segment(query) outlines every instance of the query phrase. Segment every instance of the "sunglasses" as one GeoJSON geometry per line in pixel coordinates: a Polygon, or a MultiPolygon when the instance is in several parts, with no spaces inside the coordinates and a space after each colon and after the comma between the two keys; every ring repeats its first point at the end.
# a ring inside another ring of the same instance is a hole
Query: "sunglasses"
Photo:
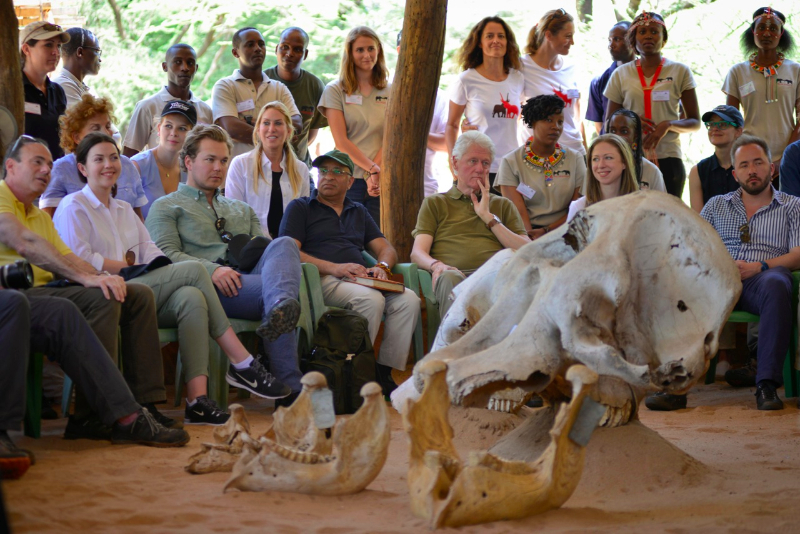
{"type": "Polygon", "coordinates": [[[715,128],[721,130],[725,130],[731,127],[737,127],[737,125],[730,121],[717,121],[715,122],[705,122],[705,127],[709,130],[715,128]]]}
{"type": "Polygon", "coordinates": [[[739,227],[740,235],[740,239],[742,243],[750,243],[751,239],[749,225],[749,223],[746,223],[739,227]]]}
{"type": "Polygon", "coordinates": [[[231,242],[233,238],[233,236],[231,232],[225,230],[226,219],[219,216],[215,222],[215,227],[219,236],[223,242],[227,244],[231,242]]]}
{"type": "Polygon", "coordinates": [[[131,266],[135,265],[136,261],[136,253],[132,250],[142,244],[149,243],[154,243],[154,241],[145,241],[136,244],[126,251],[125,256],[126,265],[131,266]]]}
{"type": "Polygon", "coordinates": [[[19,149],[21,144],[23,145],[32,142],[37,142],[36,138],[33,137],[26,134],[23,134],[18,137],[15,142],[12,146],[9,152],[14,153],[19,149]]]}

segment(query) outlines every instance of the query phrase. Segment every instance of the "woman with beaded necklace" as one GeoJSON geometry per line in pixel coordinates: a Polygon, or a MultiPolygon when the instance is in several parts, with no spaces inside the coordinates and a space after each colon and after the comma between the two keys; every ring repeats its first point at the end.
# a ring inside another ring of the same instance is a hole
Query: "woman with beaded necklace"
{"type": "Polygon", "coordinates": [[[529,99],[522,107],[522,121],[534,133],[522,146],[503,157],[498,173],[497,182],[503,196],[510,199],[517,208],[529,237],[534,240],[564,223],[567,217],[570,202],[579,198],[586,171],[584,156],[576,150],[560,145],[558,141],[564,129],[564,100],[555,95],[547,94],[529,99]]]}
{"type": "Polygon", "coordinates": [[[727,104],[737,108],[741,105],[744,117],[744,133],[764,138],[770,147],[777,176],[779,162],[786,146],[800,138],[800,122],[796,118],[800,108],[800,64],[785,58],[783,54],[794,50],[793,36],[785,28],[785,15],[769,7],[762,7],[755,11],[751,24],[741,37],[741,47],[746,54],[750,54],[747,60],[733,66],[728,73],[722,88],[727,95],[727,104]]]}

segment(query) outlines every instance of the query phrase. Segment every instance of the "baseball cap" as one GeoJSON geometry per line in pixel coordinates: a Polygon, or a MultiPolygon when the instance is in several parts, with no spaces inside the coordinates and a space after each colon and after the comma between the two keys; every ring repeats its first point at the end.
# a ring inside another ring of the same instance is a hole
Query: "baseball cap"
{"type": "Polygon", "coordinates": [[[320,156],[313,160],[312,165],[314,167],[319,167],[321,163],[325,159],[331,159],[347,167],[351,175],[354,173],[354,164],[350,157],[347,154],[336,149],[334,149],[320,156]]]}
{"type": "Polygon", "coordinates": [[[742,127],[744,124],[743,116],[737,108],[729,105],[721,105],[716,107],[712,110],[703,114],[702,119],[703,122],[709,122],[712,115],[716,114],[724,120],[735,123],[738,127],[742,127]]]}
{"type": "Polygon", "coordinates": [[[41,40],[49,39],[60,35],[62,44],[69,42],[70,38],[69,34],[63,30],[61,26],[45,21],[36,21],[25,26],[19,33],[19,43],[20,49],[24,43],[32,39],[41,40]]]}
{"type": "Polygon", "coordinates": [[[163,109],[161,115],[162,117],[171,114],[180,114],[186,118],[194,127],[197,123],[197,112],[195,107],[192,103],[180,100],[174,100],[167,103],[163,109]]]}

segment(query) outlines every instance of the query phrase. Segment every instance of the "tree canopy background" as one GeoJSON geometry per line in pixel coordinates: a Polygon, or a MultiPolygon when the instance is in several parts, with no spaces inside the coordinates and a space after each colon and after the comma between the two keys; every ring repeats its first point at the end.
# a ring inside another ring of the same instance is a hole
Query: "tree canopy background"
{"type": "MultiPolygon", "coordinates": [[[[252,25],[262,31],[269,50],[275,50],[282,28],[299,25],[310,34],[309,57],[303,67],[328,82],[337,76],[345,35],[355,25],[371,26],[382,38],[388,66],[392,70],[397,59],[396,36],[403,23],[403,0],[301,0],[276,4],[275,0],[168,2],[149,0],[83,0],[80,12],[86,19],[86,27],[98,35],[103,50],[102,65],[99,75],[85,80],[99,94],[110,97],[116,103],[120,129],[124,131],[136,102],[158,90],[167,80],[161,66],[167,47],[178,42],[188,43],[198,51],[199,70],[192,87],[195,94],[208,102],[215,81],[232,73],[238,63],[231,53],[231,36],[236,29],[252,25]]],[[[750,25],[752,12],[761,5],[748,0],[658,0],[588,0],[521,3],[517,0],[449,0],[446,45],[440,87],[445,90],[459,71],[453,60],[470,28],[484,16],[499,15],[509,22],[522,49],[529,31],[547,9],[563,7],[576,19],[575,46],[570,50],[569,59],[578,63],[578,86],[581,91],[582,112],[585,112],[589,83],[610,65],[607,43],[608,30],[618,19],[630,20],[643,9],[665,13],[670,38],[663,52],[668,58],[688,64],[695,77],[701,113],[726,102],[720,87],[731,65],[746,59],[739,47],[740,34],[750,25]]],[[[712,152],[704,129],[696,133],[681,136],[687,168],[712,152]]],[[[800,38],[796,24],[800,3],[791,1],[774,7],[787,15],[787,28],[800,38]]],[[[268,52],[265,68],[275,64],[275,58],[268,52]]],[[[590,138],[595,130],[587,123],[587,134],[590,138]]]]}

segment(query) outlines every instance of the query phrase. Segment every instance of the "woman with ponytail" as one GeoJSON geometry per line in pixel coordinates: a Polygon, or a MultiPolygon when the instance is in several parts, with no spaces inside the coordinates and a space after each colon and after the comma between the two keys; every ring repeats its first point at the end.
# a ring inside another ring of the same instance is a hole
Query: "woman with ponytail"
{"type": "MultiPolygon", "coordinates": [[[[580,95],[575,79],[575,64],[567,60],[570,48],[574,43],[573,37],[575,33],[573,18],[563,9],[558,8],[547,12],[529,32],[525,55],[521,57],[522,69],[525,80],[525,85],[523,102],[540,95],[556,95],[564,101],[564,128],[559,143],[585,156],[586,151],[580,111],[580,95]]],[[[532,135],[532,130],[526,127],[520,131],[523,136],[522,143],[532,135]]]]}
{"type": "Polygon", "coordinates": [[[251,206],[257,215],[262,227],[273,238],[277,237],[284,210],[290,201],[296,198],[309,196],[310,191],[308,167],[296,157],[291,143],[294,133],[290,112],[282,102],[274,101],[267,104],[260,110],[253,133],[254,149],[233,159],[230,165],[225,188],[225,196],[242,201],[251,206]]]}

